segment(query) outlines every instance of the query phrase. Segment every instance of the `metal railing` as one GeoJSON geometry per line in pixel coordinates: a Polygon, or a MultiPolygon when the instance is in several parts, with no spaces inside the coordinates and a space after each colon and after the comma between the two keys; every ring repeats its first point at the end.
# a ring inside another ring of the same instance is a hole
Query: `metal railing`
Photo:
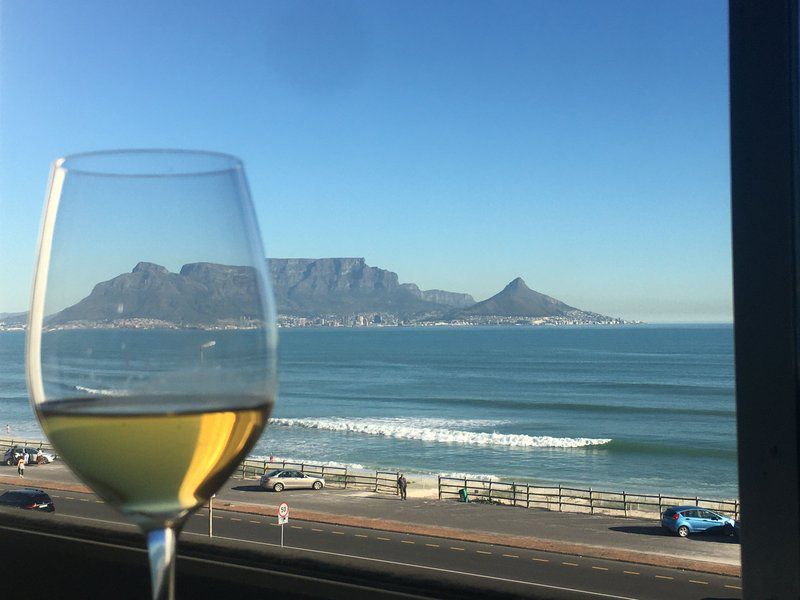
{"type": "Polygon", "coordinates": [[[48,442],[40,440],[29,440],[24,438],[9,437],[5,438],[0,438],[0,451],[4,452],[11,447],[23,447],[40,449],[55,454],[57,454],[52,445],[48,442]]]}
{"type": "MultiPolygon", "coordinates": [[[[618,492],[560,486],[541,486],[528,483],[508,482],[438,476],[438,499],[461,499],[461,490],[466,489],[470,501],[553,510],[561,512],[576,512],[630,516],[659,516],[666,507],[685,504],[701,505],[738,520],[740,508],[739,500],[725,500],[705,498],[699,495],[689,496],[618,492]]],[[[307,474],[325,478],[326,487],[346,489],[360,489],[392,495],[398,495],[397,481],[398,471],[351,471],[347,467],[285,461],[245,459],[236,470],[243,477],[259,477],[267,471],[278,468],[298,470],[307,474]]],[[[0,439],[0,448],[3,452],[13,446],[39,448],[55,453],[53,446],[47,441],[9,437],[0,439]]]]}
{"type": "Polygon", "coordinates": [[[554,510],[561,512],[576,512],[630,516],[659,516],[666,507],[678,505],[701,505],[738,520],[740,508],[738,500],[709,499],[698,495],[689,497],[679,495],[630,493],[625,491],[619,492],[558,486],[542,486],[526,483],[508,482],[459,478],[438,476],[438,499],[462,499],[462,490],[466,490],[469,501],[554,510]]]}
{"type": "MultiPolygon", "coordinates": [[[[242,461],[236,471],[243,477],[260,477],[263,473],[276,468],[297,470],[310,475],[323,477],[327,487],[349,489],[363,489],[386,494],[398,495],[397,480],[399,473],[390,471],[351,471],[346,467],[284,461],[268,461],[248,459],[242,461]]],[[[0,451],[4,452],[9,448],[14,446],[42,449],[56,454],[52,445],[48,442],[40,440],[31,440],[23,438],[8,437],[0,439],[0,451]]]]}
{"type": "Polygon", "coordinates": [[[398,494],[397,482],[398,472],[382,471],[350,471],[348,467],[312,464],[308,463],[272,460],[274,461],[267,461],[251,459],[245,459],[241,464],[238,470],[243,477],[259,477],[266,472],[273,469],[290,469],[300,471],[309,475],[323,477],[327,487],[347,489],[363,489],[379,493],[398,494]]]}

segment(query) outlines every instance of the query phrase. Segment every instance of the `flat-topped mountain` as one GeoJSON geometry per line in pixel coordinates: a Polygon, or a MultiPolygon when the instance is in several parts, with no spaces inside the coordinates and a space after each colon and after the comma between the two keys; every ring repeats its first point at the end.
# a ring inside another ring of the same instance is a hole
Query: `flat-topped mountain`
{"type": "MultiPolygon", "coordinates": [[[[272,259],[268,261],[278,313],[292,319],[325,317],[323,323],[391,323],[469,322],[475,324],[496,324],[526,322],[553,323],[614,323],[622,320],[576,309],[558,300],[530,289],[521,278],[516,278],[499,293],[477,304],[470,295],[439,290],[422,291],[413,283],[400,283],[396,273],[367,265],[363,258],[326,258],[322,259],[272,259]]],[[[48,326],[59,326],[72,322],[123,324],[122,326],[161,326],[165,323],[180,326],[248,326],[263,319],[262,308],[255,303],[256,271],[250,267],[224,265],[205,262],[186,264],[176,273],[154,263],[140,262],[131,271],[97,284],[85,299],[47,318],[48,326]]],[[[15,320],[24,321],[24,313],[0,321],[0,327],[13,326],[15,320]]]]}
{"type": "Polygon", "coordinates": [[[75,321],[103,321],[119,319],[154,319],[179,324],[207,324],[226,320],[261,319],[262,309],[252,302],[256,280],[255,271],[251,267],[231,266],[207,263],[184,264],[179,273],[172,273],[162,266],[146,262],[139,262],[131,272],[122,274],[108,281],[98,283],[86,298],[54,315],[47,321],[52,325],[75,321]]]}
{"type": "Polygon", "coordinates": [[[367,265],[364,258],[281,259],[268,259],[278,313],[305,316],[332,314],[340,315],[371,312],[387,312],[407,318],[421,315],[442,314],[450,310],[475,304],[471,295],[437,290],[422,291],[413,283],[400,284],[397,273],[367,265]]]}
{"type": "Polygon", "coordinates": [[[488,299],[447,316],[458,318],[473,316],[543,317],[563,316],[574,313],[579,310],[556,299],[530,289],[521,278],[517,277],[506,286],[502,291],[488,299]]]}

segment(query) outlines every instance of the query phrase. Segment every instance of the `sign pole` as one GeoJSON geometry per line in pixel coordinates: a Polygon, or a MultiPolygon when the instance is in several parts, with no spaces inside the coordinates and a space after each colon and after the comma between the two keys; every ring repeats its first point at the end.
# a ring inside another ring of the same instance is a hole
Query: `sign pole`
{"type": "Polygon", "coordinates": [[[215,494],[211,494],[213,495],[209,498],[209,509],[208,513],[209,515],[208,530],[208,534],[209,538],[213,537],[213,499],[215,496],[215,494]]]}
{"type": "Polygon", "coordinates": [[[281,527],[281,548],[285,547],[284,546],[284,524],[288,521],[289,507],[287,503],[283,502],[278,507],[278,523],[281,527]]]}

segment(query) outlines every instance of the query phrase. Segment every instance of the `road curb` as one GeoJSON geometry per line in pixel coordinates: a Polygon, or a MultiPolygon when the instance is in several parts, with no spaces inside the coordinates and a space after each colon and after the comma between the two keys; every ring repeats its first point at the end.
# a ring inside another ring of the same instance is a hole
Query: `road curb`
{"type": "MultiPolygon", "coordinates": [[[[681,569],[712,574],[740,577],[742,568],[738,565],[701,561],[666,555],[583,544],[569,543],[541,538],[508,535],[478,531],[463,531],[458,529],[371,518],[340,515],[310,511],[293,510],[291,516],[293,520],[318,522],[336,525],[358,527],[390,532],[420,535],[495,545],[581,556],[586,557],[620,561],[659,567],[681,569]]],[[[85,493],[94,493],[91,489],[84,485],[0,476],[0,484],[29,486],[44,489],[85,493]]],[[[277,517],[276,507],[216,500],[213,509],[226,511],[277,517]]]]}

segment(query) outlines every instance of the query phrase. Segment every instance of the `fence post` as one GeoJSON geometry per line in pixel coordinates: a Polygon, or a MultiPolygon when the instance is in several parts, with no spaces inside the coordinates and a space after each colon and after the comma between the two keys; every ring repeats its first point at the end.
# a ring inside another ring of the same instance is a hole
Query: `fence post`
{"type": "Polygon", "coordinates": [[[590,510],[590,514],[593,514],[593,492],[591,486],[589,489],[589,500],[590,510]]]}
{"type": "Polygon", "coordinates": [[[530,484],[526,484],[526,508],[530,508],[530,484]]]}
{"type": "Polygon", "coordinates": [[[623,498],[623,506],[624,516],[627,517],[627,507],[626,492],[623,490],[622,494],[623,498]]]}
{"type": "Polygon", "coordinates": [[[558,509],[560,513],[562,510],[562,488],[561,484],[559,484],[558,489],[558,509]]]}
{"type": "Polygon", "coordinates": [[[344,484],[344,489],[348,488],[347,487],[348,479],[348,467],[345,467],[344,484]]]}
{"type": "Polygon", "coordinates": [[[658,514],[660,515],[662,512],[662,498],[660,492],[658,495],[658,514]]]}
{"type": "Polygon", "coordinates": [[[377,494],[378,488],[378,473],[376,470],[375,475],[375,481],[374,492],[376,492],[377,494]]]}
{"type": "Polygon", "coordinates": [[[442,501],[442,479],[441,475],[438,475],[438,499],[442,501]]]}

